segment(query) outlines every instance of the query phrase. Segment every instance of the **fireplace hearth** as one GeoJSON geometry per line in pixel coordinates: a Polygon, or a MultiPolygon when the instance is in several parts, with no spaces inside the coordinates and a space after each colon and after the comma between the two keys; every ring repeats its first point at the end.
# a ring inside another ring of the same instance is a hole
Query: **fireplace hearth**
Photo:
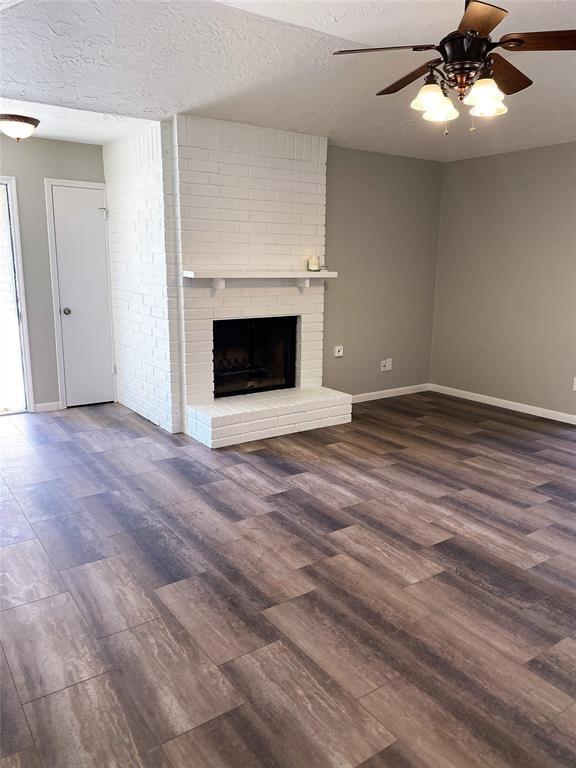
{"type": "Polygon", "coordinates": [[[222,320],[214,321],[214,349],[213,353],[214,377],[214,397],[220,397],[289,388],[295,387],[296,361],[296,338],[297,316],[222,320]]]}

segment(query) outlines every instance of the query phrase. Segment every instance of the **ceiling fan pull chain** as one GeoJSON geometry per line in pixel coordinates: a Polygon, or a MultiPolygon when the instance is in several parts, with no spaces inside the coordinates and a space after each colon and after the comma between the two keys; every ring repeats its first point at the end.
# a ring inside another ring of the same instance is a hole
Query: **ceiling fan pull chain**
{"type": "Polygon", "coordinates": [[[446,120],[445,125],[444,136],[448,135],[449,132],[448,127],[448,120],[446,120]]]}

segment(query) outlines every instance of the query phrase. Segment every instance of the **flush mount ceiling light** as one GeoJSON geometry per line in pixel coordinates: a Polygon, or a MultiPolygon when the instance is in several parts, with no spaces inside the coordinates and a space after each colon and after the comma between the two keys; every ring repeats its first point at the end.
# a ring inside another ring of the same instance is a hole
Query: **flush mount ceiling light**
{"type": "Polygon", "coordinates": [[[500,47],[510,52],[525,51],[557,51],[576,50],[576,30],[549,31],[505,34],[497,43],[491,40],[490,33],[507,15],[507,10],[476,0],[467,0],[464,14],[457,30],[448,34],[437,44],[397,46],[336,51],[334,55],[402,50],[423,51],[436,50],[441,56],[430,60],[381,91],[376,95],[387,95],[396,93],[425,75],[424,84],[410,106],[414,109],[422,112],[426,121],[442,122],[454,119],[459,115],[447,95],[452,91],[467,105],[473,107],[470,111],[474,117],[491,117],[504,114],[509,110],[503,103],[504,96],[516,93],[532,85],[532,80],[493,50],[500,47]]]}
{"type": "Polygon", "coordinates": [[[0,114],[0,131],[6,135],[14,139],[18,142],[22,139],[26,139],[32,135],[39,124],[39,120],[35,118],[26,116],[10,114],[0,114]]]}

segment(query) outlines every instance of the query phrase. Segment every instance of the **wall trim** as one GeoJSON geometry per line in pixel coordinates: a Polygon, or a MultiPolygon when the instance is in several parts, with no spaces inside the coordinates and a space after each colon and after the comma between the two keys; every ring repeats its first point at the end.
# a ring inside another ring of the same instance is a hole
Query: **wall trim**
{"type": "Polygon", "coordinates": [[[356,394],[352,396],[352,404],[428,391],[436,392],[458,398],[472,401],[543,418],[576,425],[576,413],[575,415],[486,395],[467,391],[432,383],[423,384],[394,388],[373,392],[356,394]]]}
{"type": "MultiPolygon", "coordinates": [[[[352,396],[352,404],[428,391],[432,391],[462,399],[473,401],[535,416],[576,425],[576,415],[565,413],[531,405],[466,391],[431,383],[419,384],[367,393],[362,393],[352,396]]],[[[33,406],[33,412],[45,412],[64,409],[65,405],[57,401],[50,403],[38,403],[33,406]]]]}
{"type": "Polygon", "coordinates": [[[455,397],[494,406],[535,416],[576,425],[576,415],[571,414],[548,409],[540,407],[467,391],[430,383],[427,386],[428,390],[455,397]]]}
{"type": "Polygon", "coordinates": [[[29,408],[31,412],[44,412],[61,410],[67,407],[58,401],[56,402],[38,403],[34,404],[33,408],[29,408]]]}
{"type": "Polygon", "coordinates": [[[423,384],[407,386],[372,392],[356,394],[352,396],[352,403],[354,404],[374,400],[387,398],[411,394],[417,393],[429,390],[431,386],[428,382],[423,384]]]}

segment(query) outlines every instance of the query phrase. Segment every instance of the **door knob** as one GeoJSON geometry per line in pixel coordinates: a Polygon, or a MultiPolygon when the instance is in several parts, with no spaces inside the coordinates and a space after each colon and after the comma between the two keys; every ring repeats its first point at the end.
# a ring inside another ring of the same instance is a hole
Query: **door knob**
{"type": "Polygon", "coordinates": [[[63,310],[63,314],[68,315],[72,314],[71,313],[71,309],[69,307],[65,307],[63,310]]]}

